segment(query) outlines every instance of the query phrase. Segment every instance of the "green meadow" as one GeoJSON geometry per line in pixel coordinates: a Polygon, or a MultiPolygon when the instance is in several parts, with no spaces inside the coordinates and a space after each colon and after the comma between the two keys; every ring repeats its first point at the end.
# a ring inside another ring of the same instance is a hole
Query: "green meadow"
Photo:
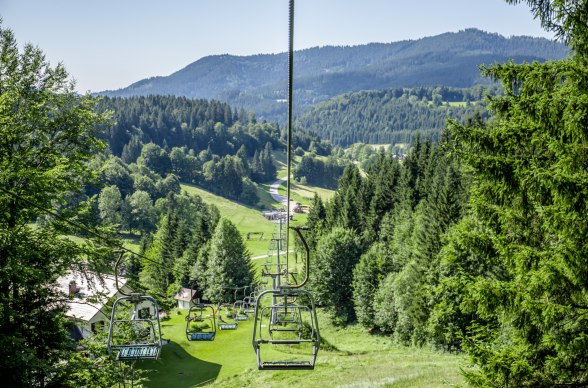
{"type": "MultiPolygon", "coordinates": [[[[187,184],[181,184],[182,190],[192,194],[199,195],[205,203],[213,204],[218,208],[222,216],[231,220],[240,232],[252,258],[268,254],[270,242],[273,234],[278,235],[280,225],[263,217],[261,209],[240,204],[216,195],[195,186],[187,184]]],[[[291,189],[292,199],[306,205],[310,205],[316,191],[325,200],[331,197],[334,192],[329,190],[294,184],[291,189]]],[[[259,185],[258,192],[260,203],[265,210],[279,209],[284,207],[273,200],[269,193],[270,184],[259,185]]],[[[295,214],[291,225],[305,225],[307,214],[295,214]]],[[[286,191],[284,182],[280,187],[279,193],[285,196],[286,191]]]]}
{"type": "MultiPolygon", "coordinates": [[[[137,362],[136,367],[146,370],[146,387],[169,387],[184,388],[200,386],[227,387],[369,387],[377,386],[402,387],[449,387],[465,384],[459,370],[465,359],[461,356],[442,353],[425,348],[398,347],[387,337],[370,335],[357,325],[342,327],[333,326],[325,314],[319,310],[319,321],[321,336],[329,350],[320,349],[314,371],[261,371],[257,369],[256,357],[252,344],[252,320],[239,322],[238,330],[217,331],[215,341],[188,341],[185,334],[186,326],[185,317],[187,310],[171,311],[169,318],[162,322],[163,337],[170,340],[169,344],[163,345],[160,360],[137,362]]],[[[262,348],[262,360],[272,360],[309,359],[307,352],[284,345],[273,345],[273,348],[262,348]]]]}

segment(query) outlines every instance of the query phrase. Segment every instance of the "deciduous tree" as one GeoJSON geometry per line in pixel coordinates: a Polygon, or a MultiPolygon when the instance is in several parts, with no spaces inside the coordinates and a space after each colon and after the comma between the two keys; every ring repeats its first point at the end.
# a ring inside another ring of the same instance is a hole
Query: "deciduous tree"
{"type": "Polygon", "coordinates": [[[70,346],[65,328],[63,296],[54,287],[55,280],[72,266],[81,265],[81,257],[86,257],[90,266],[98,255],[90,244],[78,244],[62,236],[69,231],[55,219],[33,228],[32,223],[44,213],[40,209],[53,209],[65,216],[75,216],[76,208],[67,209],[67,213],[55,205],[65,203],[64,198],[79,190],[90,175],[85,162],[95,153],[100,152],[104,145],[97,139],[96,125],[105,119],[94,112],[92,97],[78,95],[63,66],[50,67],[41,50],[27,43],[20,52],[12,32],[0,26],[0,188],[0,312],[0,382],[7,386],[66,386],[71,384],[70,376],[58,373],[63,363],[75,349],[70,346]]]}

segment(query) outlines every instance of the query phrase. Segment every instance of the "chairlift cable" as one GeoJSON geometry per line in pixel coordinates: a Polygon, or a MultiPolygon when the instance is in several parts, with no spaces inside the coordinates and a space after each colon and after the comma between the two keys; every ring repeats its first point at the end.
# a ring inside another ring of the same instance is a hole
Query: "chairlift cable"
{"type": "Polygon", "coordinates": [[[286,239],[286,271],[288,271],[289,255],[289,237],[291,209],[290,203],[291,199],[291,170],[292,148],[292,141],[293,89],[293,65],[294,45],[293,41],[294,37],[294,0],[289,0],[289,13],[288,66],[288,120],[287,143],[287,196],[286,239]]]}
{"type": "Polygon", "coordinates": [[[252,340],[252,344],[255,352],[259,370],[313,370],[320,345],[320,336],[316,308],[312,294],[302,288],[307,282],[310,264],[310,251],[301,232],[308,227],[290,227],[290,220],[292,144],[292,111],[293,89],[293,36],[294,14],[294,0],[289,0],[289,44],[288,67],[288,110],[287,153],[287,172],[286,253],[285,273],[278,268],[276,273],[268,273],[264,275],[276,280],[273,288],[261,292],[256,296],[252,340]],[[279,281],[280,277],[284,275],[288,276],[289,233],[291,228],[303,243],[306,250],[306,276],[300,283],[292,284],[288,282],[282,286],[279,281]],[[269,361],[262,360],[261,348],[269,344],[278,345],[299,345],[312,347],[312,357],[308,360],[269,361]],[[263,302],[264,298],[271,298],[269,305],[263,302]],[[303,303],[298,303],[299,298],[304,299],[303,303]]]}

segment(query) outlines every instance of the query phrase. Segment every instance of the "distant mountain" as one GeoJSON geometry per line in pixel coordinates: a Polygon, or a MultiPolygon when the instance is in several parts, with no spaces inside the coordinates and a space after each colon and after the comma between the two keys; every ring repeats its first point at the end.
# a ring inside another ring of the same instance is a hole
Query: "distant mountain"
{"type": "MultiPolygon", "coordinates": [[[[297,51],[294,56],[295,88],[295,105],[297,112],[301,112],[321,101],[345,93],[363,90],[375,90],[398,87],[444,86],[451,87],[468,87],[491,82],[480,77],[479,65],[506,61],[512,58],[515,62],[552,60],[564,58],[569,51],[565,45],[544,39],[522,36],[506,38],[500,35],[473,29],[468,29],[455,33],[446,33],[432,37],[391,43],[375,43],[357,46],[319,47],[297,51]]],[[[287,53],[248,56],[219,55],[205,57],[168,76],[144,79],[122,89],[98,93],[112,97],[119,96],[172,95],[193,98],[217,99],[233,106],[255,112],[258,118],[283,122],[287,107],[284,103],[287,92],[287,53]]]]}

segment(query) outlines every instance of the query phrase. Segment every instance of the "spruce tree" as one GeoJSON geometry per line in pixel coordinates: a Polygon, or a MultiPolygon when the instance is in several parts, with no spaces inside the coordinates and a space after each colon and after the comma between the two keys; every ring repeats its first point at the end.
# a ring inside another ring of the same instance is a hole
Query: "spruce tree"
{"type": "Polygon", "coordinates": [[[588,12],[588,4],[584,2],[528,1],[546,25],[569,39],[574,55],[564,61],[515,65],[511,62],[484,68],[484,74],[502,82],[505,92],[504,96],[492,98],[490,107],[496,118],[485,127],[476,123],[466,126],[453,123],[451,132],[460,147],[456,150],[476,174],[471,203],[474,214],[495,236],[489,251],[495,266],[507,268],[508,276],[500,278],[489,275],[472,278],[467,287],[469,296],[476,304],[476,313],[487,321],[497,321],[491,325],[483,321],[473,328],[463,344],[477,368],[467,374],[468,381],[476,385],[530,386],[585,385],[588,381],[588,319],[586,315],[588,266],[586,260],[588,253],[585,238],[588,234],[588,202],[586,193],[588,164],[586,157],[588,102],[588,29],[585,16],[588,12]]]}
{"type": "Polygon", "coordinates": [[[220,302],[228,299],[229,301],[235,287],[251,286],[253,279],[253,271],[249,256],[240,233],[232,222],[225,218],[221,218],[211,239],[207,257],[205,279],[206,288],[203,295],[214,302],[220,302]]]}
{"type": "Polygon", "coordinates": [[[335,319],[344,322],[348,322],[354,319],[352,282],[353,278],[353,270],[361,255],[361,244],[355,232],[340,227],[336,227],[322,237],[318,243],[310,278],[310,286],[319,304],[329,308],[332,312],[335,319]]]}

